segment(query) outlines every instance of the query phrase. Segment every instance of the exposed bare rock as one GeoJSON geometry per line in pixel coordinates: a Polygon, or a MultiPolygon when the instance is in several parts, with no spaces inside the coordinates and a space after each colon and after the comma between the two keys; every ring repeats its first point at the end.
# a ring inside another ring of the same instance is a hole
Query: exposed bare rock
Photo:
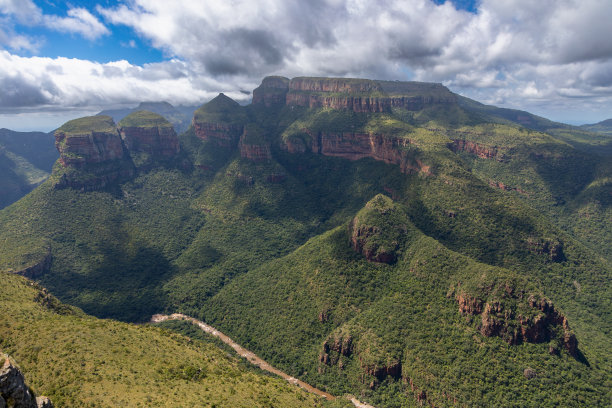
{"type": "Polygon", "coordinates": [[[403,173],[421,173],[427,175],[431,175],[431,167],[425,164],[406,149],[412,143],[410,139],[397,137],[390,137],[380,134],[345,132],[313,132],[308,129],[302,130],[310,136],[311,144],[307,146],[299,140],[291,140],[285,141],[282,147],[292,153],[301,153],[309,149],[313,152],[327,156],[340,157],[352,160],[358,160],[367,157],[390,164],[398,165],[403,173]]]}
{"type": "Polygon", "coordinates": [[[230,124],[224,123],[217,123],[197,122],[195,118],[192,124],[193,124],[196,136],[205,141],[210,141],[219,146],[229,148],[236,146],[237,143],[243,130],[243,125],[230,124]]]}
{"type": "MultiPolygon", "coordinates": [[[[504,288],[491,286],[487,301],[477,297],[469,295],[460,291],[456,296],[460,313],[464,315],[480,316],[480,333],[487,337],[497,336],[514,345],[524,342],[537,343],[556,341],[566,349],[570,355],[577,357],[577,340],[570,328],[566,317],[555,308],[551,301],[542,296],[534,294],[529,294],[516,290],[507,283],[504,288]]],[[[557,348],[552,346],[551,354],[557,354],[557,348]]]]}
{"type": "Polygon", "coordinates": [[[13,363],[9,357],[0,353],[0,359],[3,363],[0,369],[0,407],[19,408],[52,408],[53,406],[50,400],[45,397],[36,398],[34,394],[26,384],[25,379],[19,368],[13,363]]]}
{"type": "Polygon", "coordinates": [[[289,87],[289,79],[284,77],[276,76],[271,76],[263,79],[261,85],[253,91],[253,99],[252,103],[256,105],[263,105],[267,107],[275,105],[285,105],[286,97],[289,87]]]}
{"type": "Polygon", "coordinates": [[[136,172],[133,164],[112,119],[107,116],[95,116],[77,119],[67,122],[55,132],[56,147],[60,154],[58,173],[55,171],[57,179],[55,184],[55,188],[64,188],[68,187],[87,191],[100,189],[115,181],[122,180],[132,177],[136,172]]]}
{"type": "Polygon", "coordinates": [[[44,257],[39,261],[34,264],[23,269],[15,272],[17,274],[26,277],[30,279],[35,279],[39,277],[48,272],[51,266],[52,261],[53,257],[49,249],[44,257]]]}
{"type": "Polygon", "coordinates": [[[456,139],[451,142],[448,146],[452,151],[457,152],[464,151],[475,155],[481,158],[488,159],[492,159],[500,161],[504,160],[503,156],[498,152],[498,148],[495,146],[488,146],[477,143],[472,141],[461,139],[456,139]]]}
{"type": "Polygon", "coordinates": [[[266,140],[264,131],[256,126],[250,124],[245,126],[238,145],[240,151],[241,157],[256,162],[266,161],[272,159],[271,152],[270,143],[266,140]]]}

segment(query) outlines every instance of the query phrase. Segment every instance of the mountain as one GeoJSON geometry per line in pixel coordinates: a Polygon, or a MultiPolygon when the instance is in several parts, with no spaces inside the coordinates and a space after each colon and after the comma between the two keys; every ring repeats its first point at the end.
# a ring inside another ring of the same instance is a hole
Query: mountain
{"type": "Polygon", "coordinates": [[[134,108],[104,110],[96,115],[108,116],[112,117],[115,122],[119,122],[125,117],[132,113],[139,111],[149,111],[160,115],[167,119],[174,127],[177,132],[182,133],[189,127],[194,111],[199,107],[195,106],[181,106],[175,107],[167,102],[142,102],[134,108]]]}
{"type": "Polygon", "coordinates": [[[354,394],[378,407],[418,406],[602,406],[610,399],[611,359],[611,292],[612,254],[607,245],[611,237],[611,170],[603,137],[531,116],[529,120],[463,98],[439,84],[337,78],[267,77],[253,93],[253,104],[244,107],[222,94],[195,110],[191,127],[174,141],[162,117],[137,113],[116,125],[110,116],[89,117],[66,123],[55,134],[61,156],[48,180],[24,198],[0,212],[0,269],[33,278],[61,300],[97,317],[144,323],[156,312],[181,312],[211,324],[281,369],[335,395],[354,394]]]}
{"type": "Polygon", "coordinates": [[[49,134],[40,132],[18,132],[6,129],[0,129],[0,186],[0,209],[19,199],[45,180],[49,176],[53,164],[57,158],[58,154],[53,144],[53,136],[49,134]]]}
{"type": "Polygon", "coordinates": [[[612,119],[608,119],[594,124],[589,124],[581,125],[580,127],[586,130],[593,132],[603,133],[607,135],[612,135],[612,119]]]}

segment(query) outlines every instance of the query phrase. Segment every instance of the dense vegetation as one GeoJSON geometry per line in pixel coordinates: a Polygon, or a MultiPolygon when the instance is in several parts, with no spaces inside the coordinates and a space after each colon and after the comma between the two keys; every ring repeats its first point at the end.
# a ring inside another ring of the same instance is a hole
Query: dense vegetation
{"type": "Polygon", "coordinates": [[[54,145],[54,139],[51,134],[40,132],[17,132],[6,129],[0,129],[0,186],[0,209],[16,201],[44,181],[49,175],[53,164],[58,157],[58,153],[54,145]]]}
{"type": "Polygon", "coordinates": [[[2,283],[0,287],[0,350],[12,356],[19,364],[29,384],[37,393],[48,395],[57,407],[99,407],[120,406],[143,407],[311,407],[323,404],[318,398],[280,380],[255,371],[210,343],[192,339],[153,327],[132,325],[109,320],[100,320],[86,315],[78,309],[61,303],[40,286],[15,275],[0,272],[2,283]]]}
{"type": "MultiPolygon", "coordinates": [[[[413,406],[418,404],[492,406],[598,406],[610,400],[611,377],[612,294],[609,287],[612,259],[610,251],[612,170],[607,159],[593,153],[604,140],[518,111],[501,110],[461,99],[456,103],[434,104],[417,111],[396,109],[383,113],[356,113],[351,111],[280,106],[241,106],[223,95],[196,111],[195,122],[247,127],[247,140],[271,143],[273,160],[253,162],[241,157],[236,145],[221,145],[198,137],[193,127],[180,136],[183,151],[193,166],[164,166],[141,172],[131,180],[92,192],[54,188],[53,178],[15,204],[0,212],[0,270],[20,270],[53,255],[52,266],[37,280],[65,302],[79,306],[90,314],[130,321],[146,321],[155,312],[182,312],[207,321],[287,372],[335,394],[355,393],[379,407],[413,406]],[[312,137],[321,132],[374,134],[405,141],[400,148],[405,158],[427,166],[428,172],[401,172],[399,167],[369,158],[353,161],[311,153],[312,137]],[[512,334],[541,315],[527,299],[549,302],[570,323],[567,331],[558,321],[537,341],[513,342],[512,334]],[[500,306],[508,315],[493,322],[503,328],[498,335],[484,336],[482,315],[460,312],[460,298],[500,306]],[[576,335],[578,352],[571,354],[563,347],[565,335],[576,335]],[[368,239],[355,245],[353,231],[362,225],[368,239]],[[302,143],[303,153],[288,153],[283,146],[302,143]]],[[[393,92],[402,92],[402,84],[384,83],[393,92]]]]}

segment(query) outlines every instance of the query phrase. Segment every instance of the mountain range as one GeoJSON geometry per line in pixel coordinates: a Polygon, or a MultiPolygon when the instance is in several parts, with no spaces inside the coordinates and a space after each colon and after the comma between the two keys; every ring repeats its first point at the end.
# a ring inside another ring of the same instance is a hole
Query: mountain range
{"type": "Polygon", "coordinates": [[[245,107],[222,94],[195,110],[188,129],[177,134],[171,120],[151,111],[135,110],[117,122],[107,114],[69,121],[53,133],[59,156],[48,179],[22,199],[0,211],[0,268],[4,282],[0,298],[5,315],[0,322],[0,349],[14,357],[37,391],[64,405],[161,405],[174,395],[188,395],[177,406],[213,398],[217,406],[234,406],[238,394],[247,406],[351,406],[347,397],[324,403],[222,355],[212,338],[195,339],[189,324],[168,325],[183,335],[143,325],[156,313],[183,313],[211,324],[284,371],[334,396],[353,395],[375,407],[434,406],[603,406],[610,402],[611,354],[612,192],[612,137],[558,123],[525,112],[484,105],[453,93],[441,84],[339,78],[267,77],[253,93],[253,102],[245,107]],[[132,384],[135,392],[105,395],[117,383],[132,384]],[[105,333],[103,351],[96,356],[89,342],[105,333]],[[53,381],[45,380],[53,370],[64,374],[53,381]],[[145,351],[166,350],[157,360],[145,351]],[[232,384],[216,393],[215,381],[232,384]],[[77,381],[87,393],[73,388],[77,381]]]}

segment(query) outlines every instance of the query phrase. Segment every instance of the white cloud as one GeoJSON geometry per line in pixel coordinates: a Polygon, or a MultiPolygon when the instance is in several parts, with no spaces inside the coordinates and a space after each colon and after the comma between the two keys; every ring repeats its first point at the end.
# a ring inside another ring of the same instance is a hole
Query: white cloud
{"type": "MultiPolygon", "coordinates": [[[[180,104],[197,104],[213,97],[222,90],[227,89],[228,85],[211,80],[204,80],[199,85],[192,80],[193,75],[186,63],[176,60],[140,66],[133,65],[124,60],[103,64],[84,60],[63,58],[20,57],[5,51],[0,51],[0,86],[4,90],[0,95],[0,112],[21,111],[27,108],[40,108],[61,107],[65,109],[95,107],[139,102],[145,100],[168,100],[180,104]]],[[[239,98],[241,94],[237,92],[233,96],[239,98]]]]}
{"type": "MultiPolygon", "coordinates": [[[[576,110],[577,106],[612,111],[612,5],[609,0],[481,0],[476,14],[456,10],[449,1],[439,6],[428,0],[380,0],[376,2],[360,0],[211,0],[204,2],[188,0],[127,0],[112,8],[97,6],[95,11],[104,17],[106,24],[130,26],[147,44],[164,51],[170,62],[139,67],[122,62],[101,65],[84,61],[58,59],[47,62],[32,58],[22,64],[45,67],[34,76],[23,75],[24,81],[42,80],[43,73],[56,90],[48,95],[48,103],[66,106],[109,103],[126,100],[163,99],[175,103],[200,100],[218,91],[228,92],[254,88],[265,75],[331,75],[443,82],[453,90],[486,102],[530,109],[540,113],[576,110]],[[62,74],[49,70],[51,66],[60,66],[62,74]]],[[[56,23],[55,28],[94,39],[109,32],[90,10],[72,8],[65,17],[43,15],[30,0],[0,0],[0,12],[21,20],[29,15],[36,24],[56,23]]],[[[25,39],[20,47],[16,40],[13,46],[25,49],[36,46],[25,39]]],[[[0,64],[0,77],[8,70],[0,64]]]]}
{"type": "MultiPolygon", "coordinates": [[[[89,40],[94,40],[104,35],[110,34],[108,28],[96,17],[90,13],[87,9],[79,7],[68,9],[66,18],[56,15],[44,14],[42,10],[31,0],[0,0],[0,14],[4,15],[3,26],[8,27],[12,27],[15,22],[23,25],[32,26],[44,26],[52,30],[67,33],[80,35],[89,40]]],[[[33,47],[23,46],[27,42],[33,42],[28,37],[15,35],[12,28],[8,40],[1,42],[14,50],[26,49],[31,50],[36,49],[33,47]]]]}

